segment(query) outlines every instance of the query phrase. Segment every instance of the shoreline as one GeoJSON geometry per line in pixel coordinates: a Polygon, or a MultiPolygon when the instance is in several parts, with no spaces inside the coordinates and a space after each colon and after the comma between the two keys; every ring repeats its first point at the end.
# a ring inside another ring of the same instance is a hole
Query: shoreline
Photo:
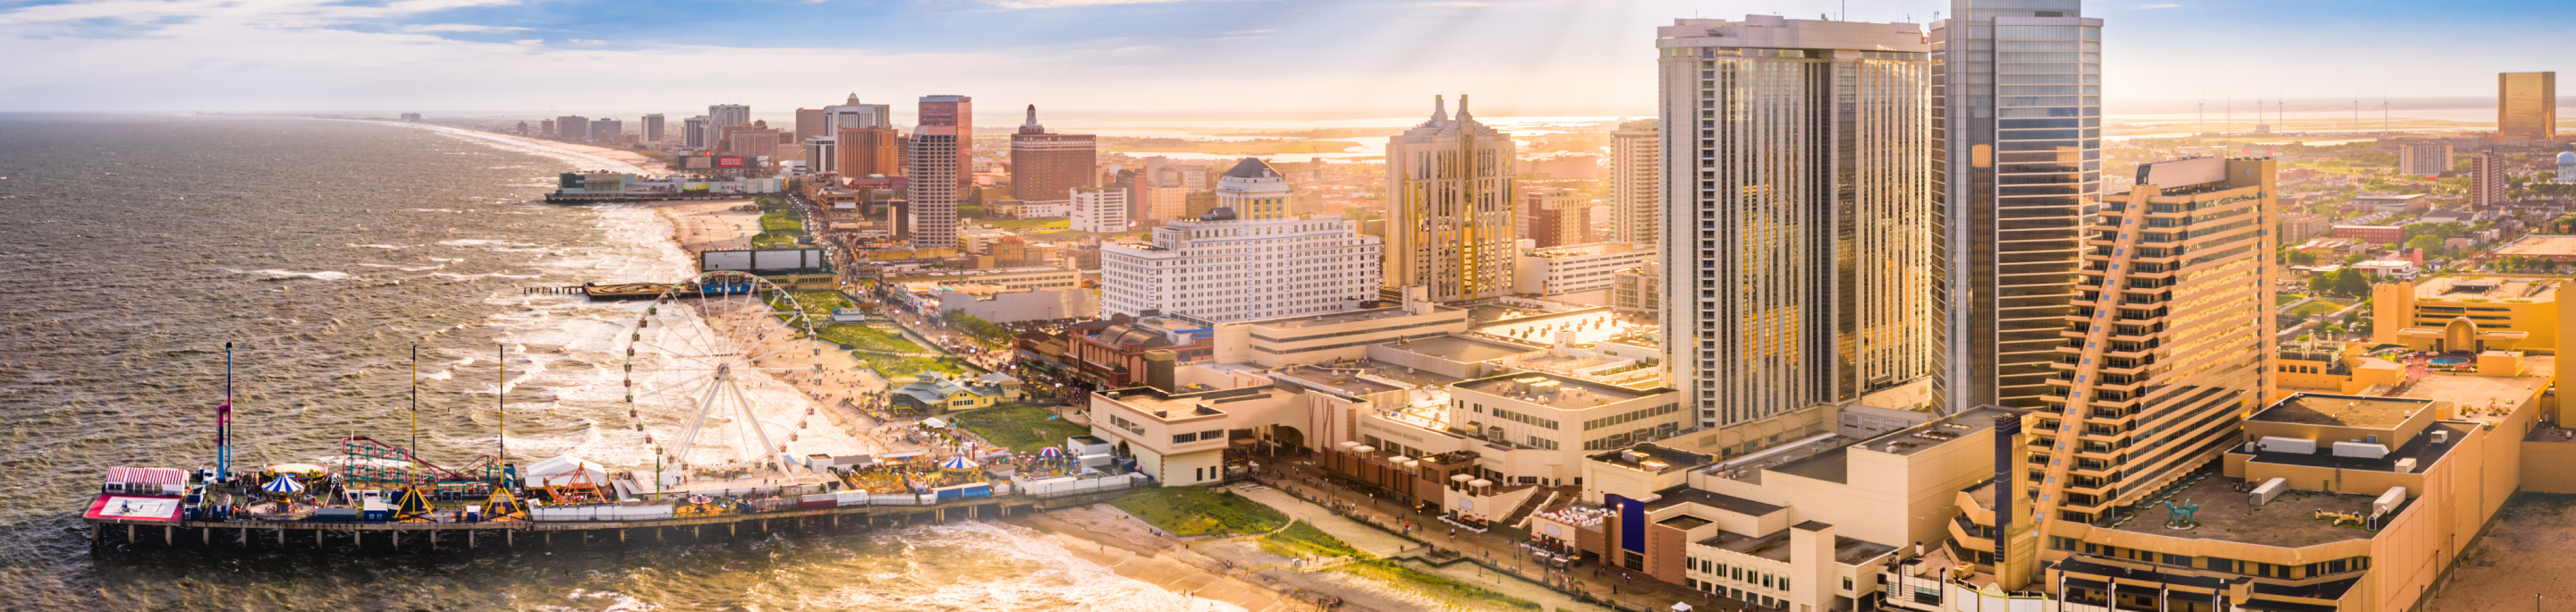
{"type": "MultiPolygon", "coordinates": [[[[1224,563],[1191,550],[1185,541],[1155,533],[1142,522],[1107,504],[1094,504],[996,520],[1028,530],[1075,557],[1113,573],[1170,593],[1227,603],[1248,611],[1320,610],[1313,592],[1301,598],[1284,587],[1263,586],[1212,568],[1224,563]]],[[[865,443],[874,443],[880,452],[900,450],[887,433],[892,427],[846,404],[854,397],[891,387],[889,383],[859,371],[863,365],[845,351],[824,351],[826,370],[822,376],[773,376],[815,406],[827,422],[865,443]]],[[[686,254],[713,248],[744,248],[759,227],[760,213],[730,210],[754,201],[753,197],[736,200],[643,204],[635,207],[650,211],[671,227],[662,238],[686,254]]],[[[616,150],[513,135],[447,128],[450,133],[625,163],[647,171],[660,169],[660,162],[616,150]]],[[[411,127],[440,128],[436,126],[396,124],[411,127]]]]}

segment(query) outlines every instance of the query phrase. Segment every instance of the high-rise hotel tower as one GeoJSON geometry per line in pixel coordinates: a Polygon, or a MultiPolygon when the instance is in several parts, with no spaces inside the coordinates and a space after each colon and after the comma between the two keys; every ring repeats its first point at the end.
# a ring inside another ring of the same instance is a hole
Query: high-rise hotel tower
{"type": "Polygon", "coordinates": [[[1799,20],[1757,15],[1740,20],[1684,19],[1659,29],[1664,215],[1661,240],[1665,290],[1664,323],[1672,384],[1686,393],[1702,426],[1732,426],[1929,377],[1932,367],[1935,208],[1929,193],[1932,185],[1929,48],[1918,25],[1799,20]]]}
{"type": "Polygon", "coordinates": [[[1932,23],[1935,191],[1943,222],[1935,264],[1947,273],[1938,299],[1946,321],[1934,394],[1951,412],[1986,404],[2035,409],[2048,389],[2064,319],[2070,312],[2085,220],[2099,207],[2101,20],[2081,17],[2081,0],[1952,0],[1949,18],[1932,23]]]}
{"type": "Polygon", "coordinates": [[[2081,266],[2070,313],[2058,320],[2057,339],[2037,413],[2031,414],[2032,452],[2021,482],[2042,521],[2091,522],[2115,507],[2138,501],[2238,444],[2240,417],[2266,405],[2274,391],[2274,266],[2268,264],[2279,237],[2265,230],[2274,224],[2275,161],[2268,159],[2197,158],[2142,164],[2130,192],[2112,195],[2085,231],[2081,266]]]}
{"type": "Polygon", "coordinates": [[[1387,256],[1385,284],[1389,287],[1427,286],[1429,300],[1443,302],[1499,297],[1515,292],[1517,263],[1516,146],[1509,136],[1472,119],[1463,94],[1456,119],[1450,118],[1443,102],[1437,102],[1432,118],[1390,139],[1387,155],[1387,256]]]}

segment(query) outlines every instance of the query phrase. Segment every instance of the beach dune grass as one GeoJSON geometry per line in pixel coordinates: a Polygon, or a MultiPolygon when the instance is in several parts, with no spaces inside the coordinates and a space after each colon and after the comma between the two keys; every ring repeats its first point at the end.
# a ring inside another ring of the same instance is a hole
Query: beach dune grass
{"type": "Polygon", "coordinates": [[[1060,419],[1049,419],[1056,415],[1044,406],[1017,404],[1006,404],[956,413],[950,419],[981,436],[989,442],[1009,448],[1015,453],[1037,453],[1039,449],[1062,445],[1066,438],[1090,434],[1089,428],[1060,419]]]}
{"type": "Polygon", "coordinates": [[[1169,534],[1180,536],[1265,533],[1277,529],[1288,522],[1288,517],[1277,510],[1239,495],[1230,490],[1195,487],[1162,487],[1138,491],[1109,503],[1169,534]]]}
{"type": "Polygon", "coordinates": [[[1535,610],[1542,609],[1537,603],[1448,577],[1421,571],[1392,560],[1378,559],[1344,565],[1339,569],[1358,575],[1416,588],[1434,596],[1474,604],[1477,609],[1488,609],[1498,606],[1514,609],[1535,610]]]}
{"type": "Polygon", "coordinates": [[[1359,556],[1363,553],[1340,539],[1306,522],[1299,522],[1263,538],[1263,551],[1286,557],[1311,556],[1320,557],[1359,556]]]}

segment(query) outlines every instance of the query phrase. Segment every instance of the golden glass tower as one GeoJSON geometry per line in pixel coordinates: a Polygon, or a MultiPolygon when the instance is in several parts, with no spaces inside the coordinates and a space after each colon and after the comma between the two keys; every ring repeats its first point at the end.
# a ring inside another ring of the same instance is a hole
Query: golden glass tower
{"type": "Polygon", "coordinates": [[[2499,73],[2498,127],[2497,138],[2504,141],[2534,141],[2555,139],[2556,127],[2555,72],[2550,72],[2499,73]]]}
{"type": "Polygon", "coordinates": [[[1491,298],[1513,293],[1516,285],[1517,247],[1516,144],[1506,135],[1471,118],[1463,94],[1456,119],[1449,118],[1444,102],[1437,102],[1433,118],[1390,139],[1387,156],[1388,241],[1385,286],[1396,288],[1418,285],[1427,287],[1430,301],[1445,302],[1491,298]]]}

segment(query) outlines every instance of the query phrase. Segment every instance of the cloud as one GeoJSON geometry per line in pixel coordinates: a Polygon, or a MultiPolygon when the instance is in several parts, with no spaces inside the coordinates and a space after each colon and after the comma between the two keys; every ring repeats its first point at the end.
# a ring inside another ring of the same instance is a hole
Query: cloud
{"type": "Polygon", "coordinates": [[[1425,7],[1477,8],[1491,7],[1494,3],[1486,2],[1464,1],[1449,1],[1447,2],[1424,2],[1411,4],[1410,6],[1425,7]]]}
{"type": "Polygon", "coordinates": [[[467,24],[454,24],[431,24],[404,26],[401,30],[405,32],[416,33],[501,33],[530,31],[534,28],[467,24]]]}
{"type": "Polygon", "coordinates": [[[2182,6],[2178,4],[2150,4],[2137,7],[2139,9],[2159,9],[2178,8],[2182,6]]]}
{"type": "Polygon", "coordinates": [[[1069,8],[1118,5],[1147,4],[1160,4],[1192,2],[1234,1],[1236,0],[990,0],[989,4],[994,8],[1007,10],[1069,8]]]}

